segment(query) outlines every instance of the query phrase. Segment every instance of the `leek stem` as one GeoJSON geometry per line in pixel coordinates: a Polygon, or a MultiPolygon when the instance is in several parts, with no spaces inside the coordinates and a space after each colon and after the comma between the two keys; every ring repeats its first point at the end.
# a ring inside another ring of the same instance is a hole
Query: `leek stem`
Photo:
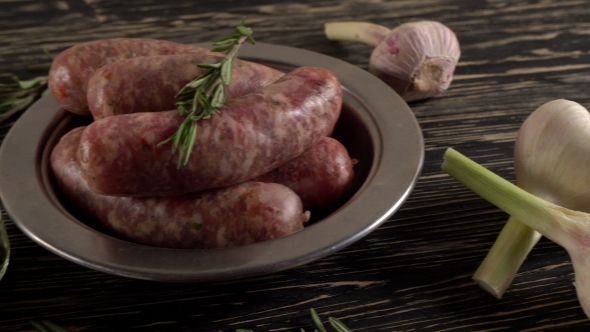
{"type": "Polygon", "coordinates": [[[546,201],[527,192],[490,171],[450,147],[445,153],[442,169],[474,192],[525,224],[557,243],[565,247],[571,236],[567,234],[569,228],[576,228],[580,225],[575,222],[562,222],[568,219],[573,211],[566,209],[546,201]]]}
{"type": "Polygon", "coordinates": [[[445,153],[442,169],[474,192],[522,222],[563,247],[568,251],[574,270],[576,279],[575,285],[579,301],[587,317],[590,317],[590,214],[567,209],[548,202],[529,193],[502,178],[454,150],[449,148],[445,153]]]}
{"type": "Polygon", "coordinates": [[[522,263],[541,237],[541,234],[535,231],[521,222],[517,218],[511,216],[494,243],[472,278],[479,286],[500,300],[510,285],[522,263]]]}
{"type": "Polygon", "coordinates": [[[389,28],[375,24],[366,22],[352,22],[331,22],[325,24],[325,33],[327,38],[331,40],[346,40],[362,42],[376,47],[391,31],[389,28]]]}

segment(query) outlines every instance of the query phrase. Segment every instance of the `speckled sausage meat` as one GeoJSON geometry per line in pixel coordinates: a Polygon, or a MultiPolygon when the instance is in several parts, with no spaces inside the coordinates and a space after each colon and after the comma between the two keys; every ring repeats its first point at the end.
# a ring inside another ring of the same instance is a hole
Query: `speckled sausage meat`
{"type": "Polygon", "coordinates": [[[128,114],[104,118],[89,125],[83,133],[78,153],[83,175],[92,190],[98,193],[117,196],[131,196],[176,195],[227,186],[245,181],[265,173],[298,156],[317,143],[331,131],[339,116],[342,102],[341,86],[335,75],[329,70],[311,67],[299,67],[269,86],[250,94],[230,100],[219,114],[212,116],[210,120],[199,121],[197,139],[187,165],[177,168],[177,155],[173,155],[169,144],[158,146],[160,142],[172,135],[183,120],[175,111],[128,114]]]}
{"type": "Polygon", "coordinates": [[[86,101],[87,83],[93,73],[104,65],[124,59],[143,56],[196,53],[208,53],[207,49],[191,45],[186,45],[168,41],[151,39],[118,38],[114,39],[101,40],[79,44],[61,52],[53,61],[49,74],[48,86],[51,93],[60,105],[67,110],[79,114],[86,115],[90,114],[86,101]]]}
{"type": "MultiPolygon", "coordinates": [[[[220,63],[224,58],[213,54],[180,54],[178,55],[154,56],[127,59],[106,65],[96,71],[89,80],[87,98],[90,111],[95,119],[120,114],[163,111],[176,109],[174,96],[182,87],[206,71],[196,64],[209,63],[220,63]]],[[[232,98],[253,92],[276,81],[285,74],[266,66],[245,61],[236,60],[232,74],[232,83],[227,87],[228,98],[232,98]]]]}
{"type": "Polygon", "coordinates": [[[279,183],[288,187],[297,193],[302,200],[304,209],[314,210],[332,207],[336,203],[343,197],[352,183],[353,177],[353,163],[346,148],[338,141],[329,137],[323,137],[317,145],[311,148],[298,157],[261,176],[254,179],[254,181],[279,183]]]}
{"type": "Polygon", "coordinates": [[[148,245],[175,248],[218,248],[244,245],[277,238],[297,231],[303,228],[303,222],[308,220],[308,213],[303,213],[300,199],[293,191],[284,186],[272,183],[248,182],[226,188],[173,197],[147,197],[137,198],[104,196],[91,191],[82,177],[76,158],[77,149],[83,127],[72,130],[63,137],[53,151],[51,157],[51,166],[58,184],[69,201],[87,215],[100,222],[118,234],[135,242],[148,245]]]}

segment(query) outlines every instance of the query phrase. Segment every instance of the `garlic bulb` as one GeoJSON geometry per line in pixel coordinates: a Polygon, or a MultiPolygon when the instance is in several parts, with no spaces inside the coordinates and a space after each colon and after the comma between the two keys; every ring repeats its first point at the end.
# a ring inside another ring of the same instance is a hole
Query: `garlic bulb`
{"type": "MultiPolygon", "coordinates": [[[[530,114],[519,130],[515,144],[514,161],[517,185],[528,192],[543,199],[569,209],[586,212],[590,212],[590,113],[582,106],[572,101],[560,99],[546,103],[530,114]]],[[[512,216],[507,223],[473,277],[480,286],[498,298],[502,297],[527,255],[540,238],[540,234],[523,224],[512,216]]]]}
{"type": "Polygon", "coordinates": [[[566,249],[571,259],[575,275],[575,285],[579,302],[587,317],[590,317],[590,258],[590,214],[571,210],[549,202],[531,194],[488,170],[453,149],[448,149],[445,153],[442,169],[461,183],[479,195],[517,219],[522,221],[525,225],[532,228],[566,249]]]}
{"type": "Polygon", "coordinates": [[[369,71],[389,85],[406,101],[411,101],[423,99],[442,94],[450,85],[456,65],[460,56],[460,48],[459,43],[453,31],[441,23],[433,21],[421,21],[403,24],[384,35],[387,28],[364,22],[343,22],[327,23],[325,27],[327,37],[332,40],[358,40],[376,46],[371,55],[369,71]]]}
{"type": "Polygon", "coordinates": [[[575,102],[563,99],[559,99],[546,103],[533,112],[525,121],[519,130],[515,144],[515,169],[517,182],[520,187],[533,194],[554,203],[570,209],[590,212],[590,114],[587,109],[575,102]]]}

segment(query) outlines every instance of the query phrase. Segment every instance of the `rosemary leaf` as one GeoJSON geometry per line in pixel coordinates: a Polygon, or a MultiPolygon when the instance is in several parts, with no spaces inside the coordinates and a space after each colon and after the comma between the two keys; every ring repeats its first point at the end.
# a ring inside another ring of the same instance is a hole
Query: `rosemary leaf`
{"type": "Polygon", "coordinates": [[[191,107],[191,114],[196,114],[198,110],[199,103],[201,103],[203,105],[204,101],[203,100],[204,97],[203,90],[198,88],[193,98],[193,101],[191,107]]]}
{"type": "Polygon", "coordinates": [[[182,135],[181,135],[183,132],[187,124],[187,122],[186,120],[181,123],[181,124],[178,131],[173,137],[172,153],[173,153],[178,149],[182,135]]]}
{"type": "Polygon", "coordinates": [[[67,330],[58,325],[53,323],[53,322],[46,320],[42,320],[41,323],[45,325],[51,332],[68,332],[67,330]]]}
{"type": "Polygon", "coordinates": [[[221,80],[225,86],[229,85],[232,79],[232,75],[234,60],[235,62],[235,57],[232,57],[221,66],[221,80]]]}
{"type": "Polygon", "coordinates": [[[211,103],[211,106],[215,109],[221,107],[225,104],[226,98],[226,91],[224,87],[220,84],[216,87],[211,103]]]}
{"type": "MultiPolygon", "coordinates": [[[[14,114],[27,108],[47,90],[48,76],[42,76],[27,80],[21,80],[17,77],[13,76],[14,83],[0,84],[0,122],[4,121],[14,114]]],[[[45,73],[47,74],[49,68],[45,67],[45,73]]],[[[50,56],[46,50],[43,51],[50,56]]]]}
{"type": "Polygon", "coordinates": [[[60,326],[48,320],[43,320],[39,321],[33,320],[29,320],[30,323],[37,331],[42,332],[68,332],[67,330],[60,326]]]}
{"type": "Polygon", "coordinates": [[[51,331],[39,322],[32,320],[31,319],[30,323],[37,331],[42,332],[51,332],[51,331]]]}
{"type": "Polygon", "coordinates": [[[251,31],[253,30],[244,26],[238,26],[236,29],[237,33],[243,36],[251,36],[253,31],[251,31]]]}
{"type": "Polygon", "coordinates": [[[18,85],[21,89],[29,89],[39,85],[44,84],[47,82],[47,77],[38,77],[28,80],[19,80],[18,77],[14,76],[13,79],[18,85]]]}
{"type": "Polygon", "coordinates": [[[41,87],[37,87],[35,88],[23,90],[18,88],[16,89],[12,89],[11,91],[7,90],[0,90],[0,100],[5,101],[5,100],[22,98],[30,95],[34,95],[38,94],[38,89],[39,91],[41,87]]]}
{"type": "Polygon", "coordinates": [[[195,89],[204,84],[205,84],[211,75],[213,71],[211,70],[209,70],[203,74],[200,78],[193,81],[188,84],[187,83],[187,87],[194,89],[195,89]]]}
{"type": "Polygon", "coordinates": [[[352,332],[351,330],[338,319],[337,318],[329,317],[329,321],[333,328],[335,329],[339,332],[352,332]]]}
{"type": "Polygon", "coordinates": [[[12,83],[10,84],[0,84],[0,91],[7,91],[11,92],[15,91],[19,88],[19,84],[17,83],[12,83]]]}
{"type": "Polygon", "coordinates": [[[225,53],[233,48],[233,44],[228,46],[223,46],[217,47],[212,49],[212,52],[220,52],[225,53]]]}
{"type": "Polygon", "coordinates": [[[201,68],[217,69],[220,68],[220,67],[223,62],[219,62],[221,63],[213,64],[198,64],[197,66],[201,68]]]}
{"type": "MultiPolygon", "coordinates": [[[[197,127],[196,122],[193,121],[189,127],[188,146],[187,151],[192,151],[193,148],[196,140],[197,134],[197,127]]],[[[188,161],[191,154],[187,153],[185,155],[185,164],[189,162],[188,161]]]]}
{"type": "Polygon", "coordinates": [[[319,317],[319,316],[315,310],[316,309],[311,308],[310,311],[312,318],[316,326],[319,330],[321,332],[327,332],[319,317]]]}
{"type": "MultiPolygon", "coordinates": [[[[229,43],[234,43],[237,38],[238,40],[240,36],[239,34],[235,34],[230,36],[222,38],[215,42],[213,45],[216,46],[229,43]]],[[[242,23],[243,25],[243,22],[242,23]]]]}

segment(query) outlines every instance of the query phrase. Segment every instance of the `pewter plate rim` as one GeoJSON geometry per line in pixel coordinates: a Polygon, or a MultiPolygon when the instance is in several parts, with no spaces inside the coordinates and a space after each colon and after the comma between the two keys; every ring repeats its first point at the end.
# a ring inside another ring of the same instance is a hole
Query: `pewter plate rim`
{"type": "MultiPolygon", "coordinates": [[[[106,235],[84,224],[67,212],[47,189],[47,169],[42,166],[44,145],[56,125],[66,114],[48,93],[26,111],[12,127],[0,146],[0,197],[9,216],[24,233],[40,245],[58,255],[84,266],[107,273],[139,279],[173,282],[191,282],[234,279],[278,272],[317,260],[342,249],[364,237],[390,218],[400,207],[412,191],[422,168],[424,157],[424,144],[421,130],[413,112],[398,94],[370,73],[336,58],[306,50],[285,46],[259,43],[254,46],[244,45],[239,58],[270,64],[279,67],[315,66],[330,69],[339,77],[344,89],[345,99],[366,111],[360,115],[367,126],[374,144],[373,166],[362,186],[352,197],[335,212],[318,222],[296,233],[277,239],[241,247],[203,250],[159,248],[136,244],[106,235]]],[[[200,46],[209,47],[210,43],[201,43],[200,46]]]]}

